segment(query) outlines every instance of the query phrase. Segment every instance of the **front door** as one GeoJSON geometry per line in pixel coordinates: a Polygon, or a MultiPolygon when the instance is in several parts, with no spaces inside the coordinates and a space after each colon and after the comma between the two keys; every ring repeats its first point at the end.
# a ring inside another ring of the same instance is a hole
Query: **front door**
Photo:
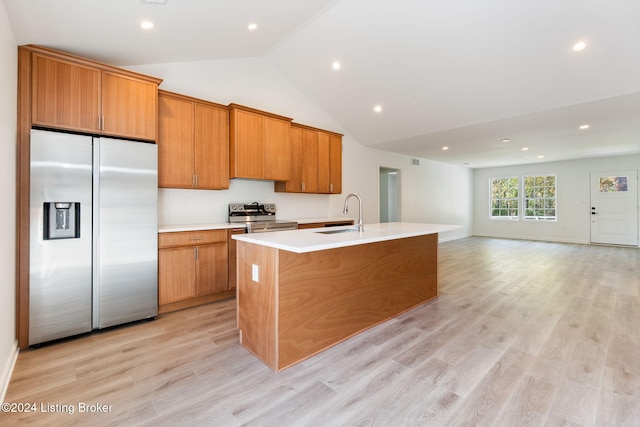
{"type": "Polygon", "coordinates": [[[625,170],[621,171],[591,172],[591,243],[626,245],[638,246],[638,170],[625,170]]]}

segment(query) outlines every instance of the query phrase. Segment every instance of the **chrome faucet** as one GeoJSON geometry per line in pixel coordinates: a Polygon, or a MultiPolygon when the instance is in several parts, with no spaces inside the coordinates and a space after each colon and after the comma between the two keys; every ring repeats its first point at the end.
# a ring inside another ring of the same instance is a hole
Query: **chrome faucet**
{"type": "Polygon", "coordinates": [[[353,197],[357,198],[359,207],[358,220],[356,227],[358,231],[364,231],[363,219],[362,206],[362,202],[361,197],[354,193],[351,193],[346,197],[343,211],[344,215],[348,213],[348,203],[350,198],[353,197]]]}

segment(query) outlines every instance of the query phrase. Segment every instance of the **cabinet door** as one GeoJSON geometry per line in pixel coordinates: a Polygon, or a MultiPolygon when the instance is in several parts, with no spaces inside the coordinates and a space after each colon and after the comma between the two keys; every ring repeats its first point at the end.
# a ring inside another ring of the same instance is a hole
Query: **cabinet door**
{"type": "Polygon", "coordinates": [[[227,242],[214,244],[197,246],[196,277],[196,296],[202,296],[209,295],[228,290],[228,263],[227,242]]]}
{"type": "Polygon", "coordinates": [[[232,125],[232,132],[230,140],[230,154],[231,158],[230,165],[230,178],[239,177],[246,178],[263,179],[264,175],[264,121],[263,116],[253,113],[240,110],[232,110],[230,121],[232,125]]]}
{"type": "Polygon", "coordinates": [[[158,268],[159,268],[158,282],[159,305],[170,303],[195,297],[196,296],[195,281],[195,247],[181,247],[177,248],[163,249],[159,250],[158,268]]]}
{"type": "Polygon", "coordinates": [[[102,71],[102,113],[103,119],[102,132],[106,134],[145,140],[156,141],[157,135],[157,119],[158,89],[157,84],[109,72],[102,71]]]}
{"type": "Polygon", "coordinates": [[[276,189],[279,191],[294,192],[302,192],[302,185],[303,179],[302,175],[303,169],[303,132],[302,128],[293,125],[290,130],[291,158],[291,178],[290,180],[277,183],[276,189]]]}
{"type": "Polygon", "coordinates": [[[99,131],[100,105],[100,74],[98,70],[37,54],[33,54],[32,87],[32,120],[34,125],[74,130],[95,132],[99,131]]]}
{"type": "Polygon", "coordinates": [[[193,103],[167,96],[159,96],[159,124],[158,147],[158,187],[177,188],[192,188],[194,183],[194,153],[193,134],[194,112],[193,103]]]}
{"type": "Polygon", "coordinates": [[[330,141],[329,134],[324,132],[317,132],[318,144],[318,193],[330,193],[330,141]]]}
{"type": "Polygon", "coordinates": [[[329,189],[330,193],[338,194],[342,193],[342,137],[338,135],[330,135],[330,187],[329,189]]]}
{"type": "Polygon", "coordinates": [[[229,189],[229,119],[228,110],[195,103],[195,128],[194,135],[196,187],[207,189],[229,189]]]}
{"type": "Polygon", "coordinates": [[[286,181],[291,178],[291,150],[290,135],[291,123],[286,121],[265,117],[264,120],[264,133],[265,137],[264,148],[264,179],[286,181]]]}
{"type": "Polygon", "coordinates": [[[303,129],[302,134],[302,145],[303,149],[302,168],[302,174],[303,192],[312,193],[318,193],[318,132],[306,129],[303,129]]]}

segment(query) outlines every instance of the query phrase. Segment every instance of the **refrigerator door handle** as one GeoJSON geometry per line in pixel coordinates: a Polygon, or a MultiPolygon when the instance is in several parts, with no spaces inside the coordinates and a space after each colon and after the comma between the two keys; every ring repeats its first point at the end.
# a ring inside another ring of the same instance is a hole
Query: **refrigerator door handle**
{"type": "Polygon", "coordinates": [[[100,146],[97,139],[94,138],[92,143],[93,149],[93,162],[94,166],[92,179],[93,185],[93,199],[92,203],[93,219],[92,228],[93,232],[92,241],[92,263],[93,267],[92,274],[92,291],[93,295],[92,314],[92,328],[95,329],[99,327],[100,321],[100,271],[99,267],[100,253],[100,177],[99,169],[100,161],[100,146]]]}

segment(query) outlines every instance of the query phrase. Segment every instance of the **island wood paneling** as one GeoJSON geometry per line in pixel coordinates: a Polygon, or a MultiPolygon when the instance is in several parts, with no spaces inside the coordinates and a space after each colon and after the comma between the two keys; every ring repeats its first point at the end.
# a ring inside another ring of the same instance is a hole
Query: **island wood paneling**
{"type": "Polygon", "coordinates": [[[237,323],[240,330],[240,342],[248,349],[271,367],[277,366],[278,355],[277,338],[278,333],[277,324],[277,275],[276,268],[279,250],[271,248],[237,241],[237,305],[238,309],[237,318],[237,323]],[[258,282],[252,281],[252,264],[258,267],[258,282]]]}
{"type": "Polygon", "coordinates": [[[300,254],[280,250],[278,275],[279,303],[278,307],[279,355],[278,370],[285,368],[381,322],[437,296],[437,234],[422,236],[300,254]]]}
{"type": "Polygon", "coordinates": [[[371,327],[437,296],[437,234],[422,236],[299,254],[238,241],[238,323],[242,344],[276,371],[282,370],[371,327]],[[251,274],[252,263],[259,267],[259,283],[252,281],[251,274]]]}

